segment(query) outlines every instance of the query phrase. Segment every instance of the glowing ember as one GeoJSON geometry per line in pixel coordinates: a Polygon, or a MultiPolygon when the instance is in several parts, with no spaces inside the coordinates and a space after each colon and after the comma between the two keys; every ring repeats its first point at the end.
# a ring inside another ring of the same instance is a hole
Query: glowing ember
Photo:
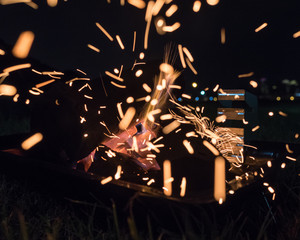
{"type": "Polygon", "coordinates": [[[135,115],[136,112],[135,108],[131,107],[126,111],[124,118],[120,121],[119,126],[120,129],[123,130],[127,129],[135,115]]]}
{"type": "Polygon", "coordinates": [[[142,85],[143,87],[146,92],[151,93],[152,89],[145,83],[142,85]]]}
{"type": "Polygon", "coordinates": [[[207,3],[212,6],[214,6],[218,4],[219,2],[219,0],[207,0],[207,3]]]}
{"type": "Polygon", "coordinates": [[[163,128],[163,130],[162,130],[164,134],[168,134],[180,126],[180,123],[176,120],[175,120],[163,128]]]}
{"type": "Polygon", "coordinates": [[[266,27],[267,27],[268,24],[267,23],[263,23],[262,25],[255,29],[255,32],[259,32],[260,31],[266,27]]]}
{"type": "Polygon", "coordinates": [[[268,189],[271,194],[273,194],[275,192],[274,189],[270,186],[269,185],[268,189]]]}
{"type": "Polygon", "coordinates": [[[216,118],[216,122],[220,123],[221,122],[225,122],[227,117],[225,116],[227,115],[222,115],[217,117],[216,118]]]}
{"type": "Polygon", "coordinates": [[[171,65],[166,63],[162,63],[159,68],[161,72],[168,74],[172,74],[174,73],[174,69],[171,65]]]}
{"type": "Polygon", "coordinates": [[[289,116],[287,114],[281,111],[277,112],[282,116],[285,117],[289,116]]]}
{"type": "Polygon", "coordinates": [[[274,113],[273,112],[269,112],[268,115],[272,117],[273,115],[274,117],[274,113]]]}
{"type": "Polygon", "coordinates": [[[173,118],[171,114],[163,114],[165,115],[161,115],[160,118],[162,120],[169,120],[173,118]]]}
{"type": "Polygon", "coordinates": [[[170,6],[168,10],[167,10],[165,14],[167,17],[171,17],[178,9],[178,6],[174,4],[170,6]]]}
{"type": "MultiPolygon", "coordinates": [[[[19,94],[17,94],[13,97],[13,101],[16,102],[18,101],[19,94]]],[[[1,95],[1,94],[0,93],[0,95],[1,95]]]]}
{"type": "Polygon", "coordinates": [[[232,195],[233,194],[235,193],[234,190],[229,190],[228,193],[232,195]]]}
{"type": "Polygon", "coordinates": [[[58,0],[47,0],[47,2],[48,6],[52,7],[56,7],[58,3],[58,0]]]}
{"type": "Polygon", "coordinates": [[[297,38],[300,37],[300,31],[297,32],[293,34],[293,38],[297,38]]]}
{"type": "Polygon", "coordinates": [[[187,150],[188,150],[189,154],[194,154],[194,150],[193,147],[192,147],[190,142],[186,140],[183,140],[183,144],[187,150]]]}
{"type": "Polygon", "coordinates": [[[5,51],[1,49],[0,50],[0,55],[5,55],[5,51]]]}
{"type": "Polygon", "coordinates": [[[118,165],[117,167],[117,171],[114,177],[116,180],[119,179],[120,179],[122,169],[121,165],[118,165]]]}
{"type": "Polygon", "coordinates": [[[257,88],[258,84],[256,81],[251,80],[249,83],[250,83],[250,84],[253,88],[257,88]]]}
{"type": "Polygon", "coordinates": [[[218,84],[214,87],[213,92],[216,92],[219,88],[219,84],[218,84]]]}
{"type": "Polygon", "coordinates": [[[21,33],[17,41],[12,50],[12,53],[15,57],[23,59],[27,57],[31,48],[32,44],[34,40],[34,33],[30,31],[26,31],[21,33]]]}
{"type": "Polygon", "coordinates": [[[214,197],[216,201],[221,202],[225,201],[226,197],[226,187],[225,164],[225,160],[223,157],[219,156],[215,158],[214,177],[214,197]]]}
{"type": "Polygon", "coordinates": [[[148,187],[149,186],[156,181],[154,179],[150,179],[147,183],[148,187]]]}
{"type": "Polygon", "coordinates": [[[226,38],[225,32],[225,28],[221,28],[221,43],[224,44],[225,44],[226,38]]]}
{"type": "Polygon", "coordinates": [[[142,0],[127,0],[127,2],[133,6],[135,6],[137,8],[142,9],[146,7],[146,3],[142,0]]]}
{"type": "Polygon", "coordinates": [[[186,94],[182,94],[182,97],[187,99],[191,99],[191,96],[186,94]]]}
{"type": "Polygon", "coordinates": [[[37,133],[33,135],[24,141],[21,145],[22,149],[24,150],[28,150],[34,146],[41,141],[42,141],[43,137],[44,136],[40,133],[37,133]]]}
{"type": "Polygon", "coordinates": [[[137,70],[139,71],[136,71],[135,75],[136,77],[140,77],[143,73],[143,71],[141,70],[137,70]]]}
{"type": "Polygon", "coordinates": [[[172,194],[172,182],[168,181],[172,176],[171,173],[171,162],[169,160],[165,160],[163,163],[163,171],[164,187],[164,194],[167,196],[171,196],[172,194]]]}
{"type": "Polygon", "coordinates": [[[104,185],[108,183],[114,179],[110,176],[101,180],[101,184],[104,185]]]}
{"type": "Polygon", "coordinates": [[[17,89],[13,86],[11,85],[1,84],[0,87],[0,97],[1,95],[8,96],[13,96],[17,93],[17,89]]]}
{"type": "Polygon", "coordinates": [[[282,163],[281,166],[282,170],[283,169],[286,167],[286,163],[282,163]]]}
{"type": "Polygon", "coordinates": [[[145,55],[142,51],[139,55],[139,57],[142,61],[144,59],[145,55]]]}
{"type": "Polygon", "coordinates": [[[134,98],[132,97],[128,97],[126,100],[127,103],[129,104],[134,102],[134,98]]]}
{"type": "Polygon", "coordinates": [[[194,2],[193,7],[193,11],[195,12],[199,12],[199,11],[201,7],[201,2],[197,0],[197,1],[194,2]]]}

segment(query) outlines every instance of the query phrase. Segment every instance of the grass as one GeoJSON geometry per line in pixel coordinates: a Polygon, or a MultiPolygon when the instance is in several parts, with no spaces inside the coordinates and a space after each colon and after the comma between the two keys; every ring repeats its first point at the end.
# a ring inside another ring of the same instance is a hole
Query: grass
{"type": "Polygon", "coordinates": [[[52,240],[61,239],[83,239],[87,240],[98,239],[132,239],[136,240],[149,239],[229,239],[234,240],[247,239],[299,239],[300,233],[300,190],[299,177],[296,173],[300,171],[299,166],[291,163],[285,171],[285,173],[276,180],[277,198],[273,203],[269,196],[265,196],[270,204],[270,209],[266,206],[264,197],[256,188],[241,191],[246,197],[242,198],[236,196],[228,200],[222,207],[216,204],[196,205],[189,205],[174,203],[157,203],[164,208],[163,212],[159,212],[156,205],[152,206],[140,199],[132,200],[131,208],[126,210],[122,209],[113,201],[108,205],[103,204],[99,199],[89,202],[66,199],[56,196],[51,193],[41,193],[31,188],[29,183],[9,178],[2,175],[0,179],[0,212],[1,230],[0,239],[21,239],[25,240],[42,239],[52,240]],[[259,194],[248,198],[247,194],[259,194]]]}

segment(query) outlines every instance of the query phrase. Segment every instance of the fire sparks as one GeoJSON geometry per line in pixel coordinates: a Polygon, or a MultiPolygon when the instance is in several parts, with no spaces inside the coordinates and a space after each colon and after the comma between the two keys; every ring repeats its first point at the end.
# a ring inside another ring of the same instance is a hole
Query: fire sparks
{"type": "Polygon", "coordinates": [[[34,40],[34,33],[30,31],[26,31],[21,33],[17,41],[12,50],[12,52],[15,57],[23,59],[27,57],[31,48],[32,44],[34,40]]]}
{"type": "Polygon", "coordinates": [[[225,32],[225,28],[221,28],[221,43],[224,44],[225,44],[226,38],[225,32]]]}
{"type": "Polygon", "coordinates": [[[219,151],[210,143],[208,141],[204,140],[203,143],[204,146],[206,147],[216,156],[220,155],[219,151]]]}
{"type": "Polygon", "coordinates": [[[121,82],[125,81],[124,80],[124,79],[109,72],[110,71],[105,71],[105,74],[112,78],[113,78],[121,82]]]}
{"type": "Polygon", "coordinates": [[[119,45],[122,50],[126,49],[125,48],[123,43],[119,35],[116,35],[116,38],[119,45]]]}
{"type": "Polygon", "coordinates": [[[297,32],[293,34],[293,38],[297,38],[300,37],[300,31],[297,32]]]}
{"type": "Polygon", "coordinates": [[[263,23],[263,24],[259,26],[259,27],[255,29],[255,32],[259,32],[260,31],[266,27],[267,27],[268,24],[267,23],[263,23]]]}
{"type": "Polygon", "coordinates": [[[8,73],[19,70],[27,68],[30,68],[31,66],[31,64],[30,63],[26,63],[26,64],[15,65],[7,68],[3,70],[3,73],[8,73]]]}
{"type": "Polygon", "coordinates": [[[178,44],[178,49],[181,62],[183,68],[186,68],[186,64],[184,58],[182,45],[180,44],[178,44]]]}
{"type": "Polygon", "coordinates": [[[293,152],[290,148],[288,144],[285,145],[287,152],[292,154],[293,152]]]}
{"type": "Polygon", "coordinates": [[[225,160],[223,157],[219,156],[215,158],[214,175],[214,196],[215,200],[219,202],[219,203],[225,201],[226,197],[226,187],[225,164],[225,160]]]}
{"type": "Polygon", "coordinates": [[[5,55],[5,51],[1,49],[0,50],[0,55],[5,55]]]}
{"type": "Polygon", "coordinates": [[[110,41],[113,41],[113,39],[111,35],[97,22],[96,21],[96,26],[105,34],[110,41]]]}
{"type": "Polygon", "coordinates": [[[172,176],[171,173],[171,162],[169,160],[165,160],[163,163],[163,171],[164,187],[164,194],[167,196],[171,196],[172,194],[172,182],[168,181],[172,176]]]}
{"type": "Polygon", "coordinates": [[[257,130],[261,127],[258,125],[256,126],[253,128],[252,127],[252,132],[258,131],[257,130]]]}
{"type": "Polygon", "coordinates": [[[180,192],[180,196],[183,197],[185,196],[186,192],[186,186],[187,180],[186,182],[186,177],[183,177],[181,182],[180,189],[181,189],[180,192]]]}
{"type": "Polygon", "coordinates": [[[37,133],[33,135],[24,141],[22,142],[21,146],[23,150],[28,150],[37,144],[41,141],[42,141],[43,137],[44,136],[40,133],[37,133]]]}
{"type": "Polygon", "coordinates": [[[53,79],[46,81],[35,85],[36,88],[40,88],[49,84],[55,81],[56,80],[53,79]]]}
{"type": "Polygon", "coordinates": [[[96,52],[100,53],[100,50],[96,47],[90,44],[87,44],[87,48],[88,47],[92,50],[96,52]]]}
{"type": "Polygon", "coordinates": [[[286,156],[286,159],[293,161],[296,161],[296,158],[290,157],[291,156],[286,156]]]}

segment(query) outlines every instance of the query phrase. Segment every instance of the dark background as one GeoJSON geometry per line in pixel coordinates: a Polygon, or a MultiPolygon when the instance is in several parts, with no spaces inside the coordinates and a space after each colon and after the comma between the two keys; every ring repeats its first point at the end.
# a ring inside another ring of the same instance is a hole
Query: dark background
{"type": "MultiPolygon", "coordinates": [[[[277,84],[284,79],[299,80],[300,71],[299,38],[294,39],[293,34],[299,30],[299,5],[297,0],[280,1],[260,0],[228,1],[224,0],[215,6],[209,6],[204,0],[198,14],[192,11],[193,1],[172,1],[179,5],[179,10],[167,21],[170,26],[177,20],[183,25],[177,31],[161,36],[157,34],[153,24],[151,27],[149,41],[149,48],[146,52],[146,61],[163,58],[163,50],[165,45],[170,42],[182,44],[190,50],[195,59],[194,65],[199,74],[198,76],[191,75],[189,69],[185,70],[187,85],[190,86],[190,82],[197,81],[202,88],[218,83],[225,87],[231,87],[243,85],[246,79],[237,79],[238,74],[254,72],[254,79],[266,78],[269,84],[277,84]],[[226,31],[226,42],[223,46],[220,42],[220,30],[223,26],[226,31]],[[255,34],[254,30],[264,22],[269,23],[266,28],[255,34]]],[[[74,1],[70,0],[66,2],[59,0],[58,7],[50,8],[44,1],[39,3],[39,9],[35,10],[24,4],[9,5],[0,7],[0,38],[4,43],[12,46],[22,31],[29,30],[33,31],[36,37],[31,50],[30,56],[55,69],[63,71],[79,68],[88,73],[90,77],[97,77],[106,70],[111,70],[115,67],[119,68],[121,63],[130,68],[134,60],[143,49],[144,32],[146,24],[144,20],[145,9],[140,10],[126,3],[123,7],[115,0],[110,5],[105,1],[74,1]],[[116,41],[110,42],[102,32],[95,26],[95,22],[100,22],[113,37],[117,34],[121,36],[126,49],[121,51],[116,41]],[[133,31],[137,31],[137,38],[136,53],[132,53],[133,31]],[[92,51],[87,46],[88,42],[101,50],[100,54],[92,51]]],[[[163,15],[167,8],[165,6],[159,15],[163,15]]]]}

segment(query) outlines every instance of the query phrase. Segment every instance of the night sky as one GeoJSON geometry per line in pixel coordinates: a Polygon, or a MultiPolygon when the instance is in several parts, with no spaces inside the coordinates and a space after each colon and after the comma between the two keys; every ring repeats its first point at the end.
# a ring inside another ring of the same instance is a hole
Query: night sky
{"type": "MultiPolygon", "coordinates": [[[[188,68],[183,72],[187,85],[196,80],[202,88],[218,83],[222,86],[232,88],[242,86],[247,80],[238,79],[237,75],[254,71],[253,79],[259,82],[261,78],[266,78],[269,83],[275,84],[284,79],[299,80],[300,74],[300,38],[293,38],[293,34],[300,30],[299,5],[297,0],[282,1],[260,0],[235,0],[229,1],[221,0],[217,6],[209,6],[204,0],[198,14],[192,11],[193,1],[172,1],[179,6],[179,10],[170,18],[166,18],[167,24],[171,25],[178,20],[182,26],[176,31],[162,36],[157,33],[153,24],[150,29],[149,48],[145,53],[145,61],[162,60],[164,55],[164,48],[168,43],[181,44],[189,49],[195,58],[194,65],[199,74],[195,77],[188,68]],[[220,28],[226,28],[226,42],[223,46],[220,41],[220,28]],[[256,34],[254,30],[266,21],[267,27],[256,34]]],[[[24,4],[14,4],[0,7],[0,34],[1,46],[13,46],[22,31],[29,30],[35,32],[35,39],[30,53],[30,57],[37,60],[53,69],[62,71],[80,69],[88,73],[89,77],[94,78],[102,74],[107,70],[112,71],[114,67],[119,68],[123,63],[125,68],[130,68],[140,52],[144,51],[143,42],[146,23],[144,19],[145,9],[141,10],[127,4],[123,8],[118,0],[112,0],[110,4],[103,0],[75,1],[59,1],[57,7],[50,8],[45,1],[38,3],[40,9],[36,10],[24,4]],[[125,51],[121,50],[116,41],[112,42],[96,27],[95,22],[99,22],[114,38],[117,33],[121,37],[125,46],[125,51]],[[132,53],[133,31],[137,32],[136,52],[132,53]],[[87,47],[88,43],[97,47],[102,51],[98,54],[87,47]]],[[[163,8],[158,16],[163,16],[169,5],[163,8]]],[[[179,56],[175,65],[181,70],[179,56]]]]}

